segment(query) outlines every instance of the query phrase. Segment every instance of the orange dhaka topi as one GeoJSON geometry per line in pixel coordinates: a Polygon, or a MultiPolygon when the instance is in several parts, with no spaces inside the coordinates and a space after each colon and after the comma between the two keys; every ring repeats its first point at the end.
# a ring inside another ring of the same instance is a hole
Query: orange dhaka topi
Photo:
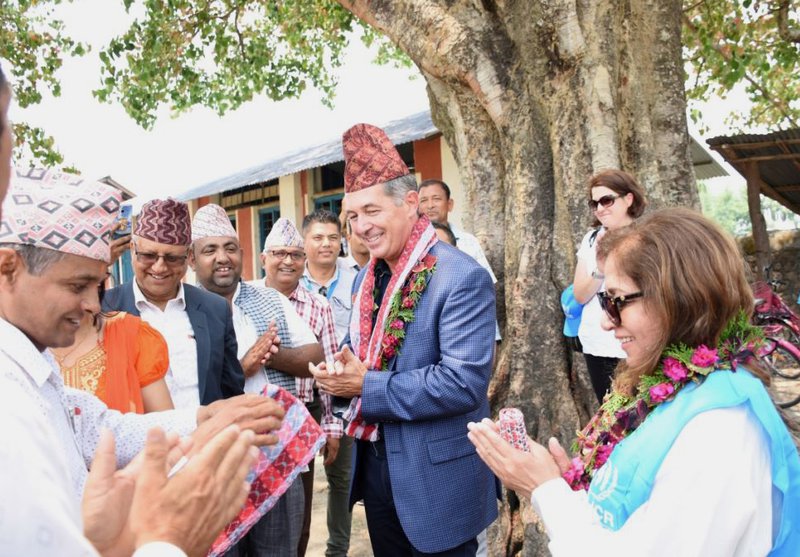
{"type": "Polygon", "coordinates": [[[410,174],[409,169],[384,131],[376,126],[362,123],[352,127],[345,132],[342,139],[345,164],[344,183],[345,193],[351,193],[410,174]]]}

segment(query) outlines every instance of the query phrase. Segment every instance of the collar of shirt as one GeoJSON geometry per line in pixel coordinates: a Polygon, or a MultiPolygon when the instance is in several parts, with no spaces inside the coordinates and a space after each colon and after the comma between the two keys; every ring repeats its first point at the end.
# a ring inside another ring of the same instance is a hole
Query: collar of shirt
{"type": "Polygon", "coordinates": [[[308,263],[306,263],[301,281],[303,285],[306,289],[329,299],[331,298],[335,290],[340,277],[339,262],[337,257],[337,263],[334,274],[325,286],[311,276],[308,267],[308,263]],[[324,287],[326,288],[325,294],[319,291],[324,287]]]}
{"type": "MultiPolygon", "coordinates": [[[[139,287],[135,278],[132,282],[135,305],[140,312],[141,312],[144,306],[163,311],[147,299],[139,287]]],[[[174,306],[181,310],[185,310],[186,307],[184,293],[184,287],[183,282],[180,282],[177,294],[174,298],[168,301],[168,306],[174,306]]]]}
{"type": "Polygon", "coordinates": [[[456,225],[448,223],[447,226],[449,226],[453,234],[457,241],[463,236],[464,232],[465,231],[456,225]]]}
{"type": "Polygon", "coordinates": [[[55,361],[48,349],[41,353],[26,335],[12,324],[0,318],[0,348],[7,356],[18,364],[20,368],[25,371],[36,386],[40,388],[57,369],[55,361]]]}
{"type": "Polygon", "coordinates": [[[240,279],[239,283],[237,283],[237,287],[232,298],[231,303],[232,306],[235,306],[235,303],[238,299],[241,293],[242,288],[241,287],[242,283],[240,279]]]}
{"type": "Polygon", "coordinates": [[[354,270],[357,274],[361,268],[360,266],[352,255],[348,255],[343,258],[339,258],[343,266],[349,269],[354,270]]]}

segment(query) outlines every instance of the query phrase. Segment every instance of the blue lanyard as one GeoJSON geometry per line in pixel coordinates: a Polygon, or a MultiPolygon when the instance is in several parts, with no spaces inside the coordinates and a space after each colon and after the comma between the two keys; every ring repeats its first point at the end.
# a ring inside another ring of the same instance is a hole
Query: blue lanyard
{"type": "Polygon", "coordinates": [[[328,287],[322,286],[318,289],[315,290],[314,286],[308,276],[304,275],[303,274],[302,278],[304,282],[304,287],[308,290],[325,296],[329,300],[331,300],[339,278],[339,271],[338,266],[333,280],[328,287]]]}

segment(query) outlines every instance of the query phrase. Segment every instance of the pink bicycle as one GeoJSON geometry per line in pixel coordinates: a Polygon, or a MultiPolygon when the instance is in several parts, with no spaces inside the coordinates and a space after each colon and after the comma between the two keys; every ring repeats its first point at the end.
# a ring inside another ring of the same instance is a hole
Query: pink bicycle
{"type": "MultiPolygon", "coordinates": [[[[767,342],[757,355],[773,376],[785,380],[798,380],[800,376],[800,319],[787,305],[773,289],[781,283],[769,279],[765,282],[758,282],[753,285],[755,301],[755,310],[752,322],[764,330],[767,342]]],[[[800,403],[800,395],[793,394],[791,389],[775,389],[772,394],[776,405],[782,408],[788,408],[800,403]]]]}

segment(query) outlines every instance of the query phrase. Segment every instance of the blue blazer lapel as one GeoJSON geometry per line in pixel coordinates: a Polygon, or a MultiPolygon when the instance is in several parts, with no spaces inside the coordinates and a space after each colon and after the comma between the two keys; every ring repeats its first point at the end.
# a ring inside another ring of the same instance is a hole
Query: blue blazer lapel
{"type": "Polygon", "coordinates": [[[204,400],[205,391],[208,373],[208,367],[210,360],[210,337],[208,329],[207,318],[206,314],[201,309],[201,304],[195,300],[193,296],[188,289],[185,289],[186,303],[186,310],[190,320],[194,333],[196,345],[198,378],[198,385],[200,400],[204,400]]]}

